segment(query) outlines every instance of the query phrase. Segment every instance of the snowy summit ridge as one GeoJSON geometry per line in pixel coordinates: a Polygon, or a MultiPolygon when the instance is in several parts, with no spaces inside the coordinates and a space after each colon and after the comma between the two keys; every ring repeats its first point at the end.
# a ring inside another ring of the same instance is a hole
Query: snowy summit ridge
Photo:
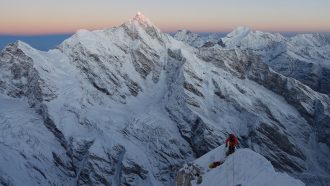
{"type": "Polygon", "coordinates": [[[135,16],[131,19],[130,18],[130,22],[136,22],[143,25],[148,26],[155,26],[149,19],[149,18],[144,15],[144,14],[139,11],[140,12],[137,12],[135,16]]]}
{"type": "MultiPolygon", "coordinates": [[[[0,184],[9,185],[122,185],[165,186],[174,185],[176,173],[184,164],[195,160],[223,144],[229,133],[236,133],[242,146],[256,152],[242,150],[236,155],[243,156],[246,152],[253,158],[265,157],[277,171],[286,172],[284,177],[294,181],[287,174],[301,180],[308,185],[329,185],[330,121],[330,100],[328,95],[320,93],[294,79],[273,71],[257,54],[239,47],[223,48],[218,40],[213,46],[192,47],[162,32],[141,14],[117,27],[96,31],[81,30],[54,49],[47,52],[39,51],[22,42],[10,44],[0,52],[0,184]]],[[[306,56],[304,48],[296,48],[295,53],[306,56]]],[[[277,175],[271,166],[267,166],[270,174],[277,175]]],[[[211,174],[222,173],[225,169],[220,168],[211,174]]],[[[309,38],[305,36],[305,42],[311,43],[309,38]]],[[[252,184],[254,180],[246,180],[252,184]]]]}
{"type": "Polygon", "coordinates": [[[223,145],[209,152],[196,160],[192,164],[188,164],[178,172],[177,183],[181,182],[180,186],[185,184],[190,179],[189,175],[195,171],[203,175],[200,179],[201,183],[197,183],[198,178],[190,181],[193,186],[206,186],[229,185],[235,185],[254,186],[258,185],[263,186],[301,186],[305,185],[299,180],[293,178],[284,173],[276,172],[271,163],[262,156],[248,149],[239,149],[233,154],[225,158],[226,147],[223,145]],[[223,162],[218,167],[211,169],[206,166],[212,162],[219,161],[219,160],[223,162]]]}

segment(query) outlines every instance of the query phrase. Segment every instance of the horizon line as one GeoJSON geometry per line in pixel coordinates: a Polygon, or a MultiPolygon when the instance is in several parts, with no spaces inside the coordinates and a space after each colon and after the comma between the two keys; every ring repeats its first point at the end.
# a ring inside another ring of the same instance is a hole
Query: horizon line
{"type": "MultiPolygon", "coordinates": [[[[76,33],[79,29],[73,32],[64,32],[44,33],[1,33],[0,31],[0,36],[32,36],[30,37],[37,36],[45,36],[64,35],[72,35],[76,33]]],[[[258,31],[274,33],[330,33],[330,29],[329,31],[318,31],[302,30],[298,31],[286,30],[281,31],[277,30],[269,30],[255,29],[251,29],[253,32],[258,31]]],[[[182,30],[186,30],[190,31],[194,33],[229,33],[235,30],[235,29],[229,31],[227,30],[220,30],[216,31],[212,30],[204,30],[184,29],[177,29],[175,30],[161,30],[161,32],[166,33],[175,33],[182,30]]],[[[83,29],[89,31],[102,30],[102,28],[98,29],[83,29]]]]}

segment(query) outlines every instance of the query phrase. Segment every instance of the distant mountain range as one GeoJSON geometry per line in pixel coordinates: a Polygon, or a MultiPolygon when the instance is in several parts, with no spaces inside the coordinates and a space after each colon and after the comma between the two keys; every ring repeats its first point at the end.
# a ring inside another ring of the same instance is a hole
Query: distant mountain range
{"type": "MultiPolygon", "coordinates": [[[[73,35],[74,33],[70,34],[63,34],[43,35],[37,35],[33,36],[25,35],[1,35],[0,33],[0,50],[2,50],[5,46],[18,40],[22,41],[26,43],[39,50],[46,51],[50,49],[54,48],[61,43],[66,39],[73,35]]],[[[281,32],[282,36],[290,37],[298,34],[299,33],[287,32],[281,32]]],[[[202,32],[198,32],[199,35],[207,37],[209,35],[214,33],[202,32]]],[[[222,36],[220,37],[225,37],[228,33],[229,32],[219,32],[215,34],[222,36]]],[[[323,33],[329,38],[330,38],[330,33],[323,33]]],[[[176,32],[170,32],[169,34],[173,36],[174,36],[176,32]]]]}
{"type": "Polygon", "coordinates": [[[328,94],[330,93],[330,39],[322,34],[300,34],[290,37],[285,37],[279,33],[273,33],[257,31],[253,31],[247,27],[239,27],[224,37],[223,37],[215,33],[207,36],[203,36],[186,30],[179,31],[173,36],[178,40],[182,41],[194,47],[201,48],[220,47],[224,49],[233,49],[237,48],[249,51],[261,57],[264,63],[268,64],[274,70],[286,76],[294,78],[304,83],[317,91],[328,94]]]}

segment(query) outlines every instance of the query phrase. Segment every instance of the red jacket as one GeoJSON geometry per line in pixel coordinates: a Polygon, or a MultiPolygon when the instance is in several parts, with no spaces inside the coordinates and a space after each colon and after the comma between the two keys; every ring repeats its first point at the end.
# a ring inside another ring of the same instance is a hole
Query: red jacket
{"type": "Polygon", "coordinates": [[[230,141],[230,137],[229,136],[226,140],[226,144],[227,146],[228,142],[230,147],[234,147],[238,145],[239,143],[237,137],[235,136],[233,141],[230,141]]]}

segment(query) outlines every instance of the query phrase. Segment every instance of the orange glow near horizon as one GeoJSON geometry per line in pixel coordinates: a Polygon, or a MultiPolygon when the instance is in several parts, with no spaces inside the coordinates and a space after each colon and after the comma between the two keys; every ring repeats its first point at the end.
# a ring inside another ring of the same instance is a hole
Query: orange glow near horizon
{"type": "MultiPolygon", "coordinates": [[[[217,25],[210,25],[204,22],[185,23],[173,22],[170,24],[164,21],[165,22],[159,21],[153,23],[158,27],[164,32],[174,32],[178,30],[186,29],[190,30],[194,32],[230,32],[238,26],[247,26],[254,30],[268,31],[277,32],[330,32],[330,28],[324,27],[325,28],[320,27],[324,23],[313,22],[309,24],[309,28],[306,28],[306,25],[300,23],[293,24],[289,22],[282,22],[280,27],[276,25],[270,24],[242,24],[224,23],[220,23],[217,25]]],[[[80,29],[95,30],[114,27],[119,26],[124,22],[121,23],[113,21],[103,22],[81,23],[75,22],[74,25],[71,21],[63,22],[54,22],[50,23],[46,21],[42,22],[40,21],[36,23],[21,23],[17,24],[13,23],[8,23],[5,27],[0,29],[0,34],[7,35],[40,35],[61,34],[74,33],[80,29]]]]}
{"type": "Polygon", "coordinates": [[[93,1],[85,0],[72,0],[68,1],[64,0],[51,1],[39,0],[2,0],[3,2],[0,7],[0,34],[17,35],[43,35],[52,34],[73,33],[80,29],[86,29],[91,30],[108,28],[120,25],[133,17],[135,13],[141,10],[155,25],[165,32],[173,32],[182,29],[187,29],[196,32],[230,32],[238,26],[247,26],[254,30],[270,31],[275,32],[330,32],[330,12],[328,9],[330,6],[330,1],[326,0],[319,0],[315,1],[305,0],[280,0],[276,1],[250,0],[222,1],[206,0],[202,2],[200,1],[182,0],[178,1],[170,0],[165,1],[155,0],[143,0],[139,1],[123,0],[119,2],[112,0],[97,0],[93,1]]]}
{"type": "MultiPolygon", "coordinates": [[[[254,30],[270,31],[275,32],[330,32],[330,24],[326,24],[323,22],[309,22],[307,27],[307,24],[295,22],[297,23],[282,21],[280,27],[278,24],[268,23],[252,23],[247,22],[243,23],[237,22],[220,22],[216,24],[211,24],[206,22],[200,21],[189,22],[189,21],[182,23],[178,21],[173,22],[169,23],[165,20],[157,20],[153,21],[156,26],[160,28],[163,32],[174,32],[181,29],[187,29],[196,32],[230,32],[238,26],[247,26],[254,30]]],[[[0,34],[15,35],[38,35],[57,34],[74,33],[80,29],[95,30],[114,27],[114,26],[118,26],[125,22],[124,19],[122,22],[109,20],[109,21],[102,20],[98,21],[83,22],[79,22],[74,20],[66,20],[65,22],[57,21],[38,20],[37,22],[15,22],[1,23],[2,26],[0,30],[0,34]]]]}

